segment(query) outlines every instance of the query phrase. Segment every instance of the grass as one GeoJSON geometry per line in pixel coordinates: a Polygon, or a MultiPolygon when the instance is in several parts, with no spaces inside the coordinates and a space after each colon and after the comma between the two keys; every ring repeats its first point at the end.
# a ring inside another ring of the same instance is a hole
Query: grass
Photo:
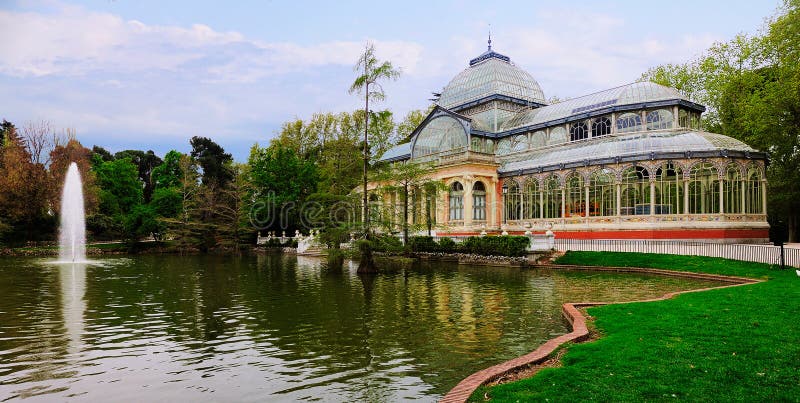
{"type": "Polygon", "coordinates": [[[648,267],[769,279],[762,283],[681,295],[666,301],[610,305],[588,309],[602,338],[592,342],[572,345],[562,359],[563,367],[544,369],[531,378],[492,387],[481,387],[471,397],[470,401],[484,401],[484,393],[494,402],[513,401],[645,401],[678,399],[696,401],[800,401],[800,280],[793,270],[779,271],[767,265],[714,258],[630,253],[588,252],[569,252],[555,263],[607,266],[648,267]]]}

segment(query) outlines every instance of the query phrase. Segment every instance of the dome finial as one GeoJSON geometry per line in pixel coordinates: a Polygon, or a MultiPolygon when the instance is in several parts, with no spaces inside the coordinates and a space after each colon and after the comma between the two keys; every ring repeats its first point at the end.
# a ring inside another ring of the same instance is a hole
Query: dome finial
{"type": "Polygon", "coordinates": [[[491,40],[491,24],[489,24],[488,42],[488,50],[490,53],[492,49],[491,46],[492,41],[491,40]]]}

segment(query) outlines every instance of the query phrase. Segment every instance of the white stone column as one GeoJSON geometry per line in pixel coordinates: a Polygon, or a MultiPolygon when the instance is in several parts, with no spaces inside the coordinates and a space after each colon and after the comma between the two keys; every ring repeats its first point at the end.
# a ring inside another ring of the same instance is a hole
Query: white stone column
{"type": "Polygon", "coordinates": [[[618,183],[615,185],[616,187],[616,216],[621,216],[621,185],[622,184],[618,183]]]}
{"type": "Polygon", "coordinates": [[[611,117],[611,135],[615,135],[617,132],[617,127],[616,118],[617,116],[615,112],[612,112],[611,117]]]}
{"type": "Polygon", "coordinates": [[[723,194],[724,188],[724,180],[719,180],[719,214],[724,214],[724,192],[723,194]]]}
{"type": "Polygon", "coordinates": [[[655,215],[655,183],[654,179],[649,181],[650,201],[649,214],[652,215],[650,216],[655,215]]]}
{"type": "Polygon", "coordinates": [[[765,179],[762,179],[761,183],[762,201],[762,214],[766,214],[767,212],[767,183],[765,179]]]}
{"type": "Polygon", "coordinates": [[[689,181],[685,179],[684,180],[683,184],[684,190],[684,209],[683,214],[689,214],[689,181]]]}
{"type": "Polygon", "coordinates": [[[588,218],[590,214],[589,195],[589,186],[585,184],[585,193],[584,191],[585,198],[584,202],[585,206],[585,217],[588,218]]]}
{"type": "Polygon", "coordinates": [[[540,219],[544,219],[544,189],[540,187],[539,199],[540,203],[539,210],[539,217],[540,219]]]}
{"type": "Polygon", "coordinates": [[[740,209],[740,213],[742,214],[746,214],[746,187],[747,181],[745,180],[740,180],[739,184],[740,186],[741,200],[740,209]]]}
{"type": "Polygon", "coordinates": [[[562,185],[561,190],[561,218],[565,218],[565,213],[566,213],[565,209],[566,199],[566,187],[562,185]]]}
{"type": "Polygon", "coordinates": [[[464,221],[464,226],[468,226],[472,224],[473,218],[473,201],[472,199],[473,191],[472,187],[475,182],[471,180],[467,181],[465,178],[464,185],[463,200],[464,216],[463,214],[464,221]]]}

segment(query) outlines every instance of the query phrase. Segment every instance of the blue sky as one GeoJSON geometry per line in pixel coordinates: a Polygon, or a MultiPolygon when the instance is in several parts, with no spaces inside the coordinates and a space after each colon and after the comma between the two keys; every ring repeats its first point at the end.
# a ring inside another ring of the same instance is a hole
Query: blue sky
{"type": "Polygon", "coordinates": [[[378,56],[400,66],[404,72],[399,81],[385,85],[388,99],[376,108],[390,108],[401,116],[411,109],[425,108],[431,91],[438,91],[484,49],[490,23],[494,49],[505,54],[535,77],[547,96],[574,97],[634,81],[650,66],[688,61],[716,41],[725,41],[738,33],[756,33],[778,5],[778,1],[695,1],[647,2],[590,1],[565,3],[530,1],[445,1],[431,2],[183,1],[115,0],[79,1],[37,0],[0,0],[0,116],[20,126],[29,121],[48,120],[54,128],[73,128],[84,146],[101,145],[111,150],[152,149],[161,155],[172,148],[188,152],[188,139],[195,135],[211,137],[243,162],[253,142],[268,143],[286,120],[309,117],[316,112],[355,110],[361,102],[346,91],[354,77],[352,66],[367,39],[375,42],[378,56]]]}

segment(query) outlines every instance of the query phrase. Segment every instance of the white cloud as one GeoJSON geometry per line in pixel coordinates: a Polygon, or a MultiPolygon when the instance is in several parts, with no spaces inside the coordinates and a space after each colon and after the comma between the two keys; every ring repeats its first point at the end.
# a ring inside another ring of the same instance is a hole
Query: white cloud
{"type": "MultiPolygon", "coordinates": [[[[83,75],[98,71],[137,72],[152,70],[181,71],[208,82],[250,82],[266,76],[328,65],[352,65],[364,47],[362,42],[333,41],[307,46],[290,43],[270,43],[248,39],[238,32],[219,32],[206,25],[196,24],[188,28],[172,26],[153,26],[134,20],[126,21],[112,14],[92,12],[77,7],[63,7],[54,14],[24,12],[0,11],[0,33],[11,40],[0,41],[0,73],[16,76],[83,75]]],[[[408,73],[414,73],[423,47],[415,43],[400,41],[375,41],[381,56],[400,61],[400,67],[408,73]]]]}

